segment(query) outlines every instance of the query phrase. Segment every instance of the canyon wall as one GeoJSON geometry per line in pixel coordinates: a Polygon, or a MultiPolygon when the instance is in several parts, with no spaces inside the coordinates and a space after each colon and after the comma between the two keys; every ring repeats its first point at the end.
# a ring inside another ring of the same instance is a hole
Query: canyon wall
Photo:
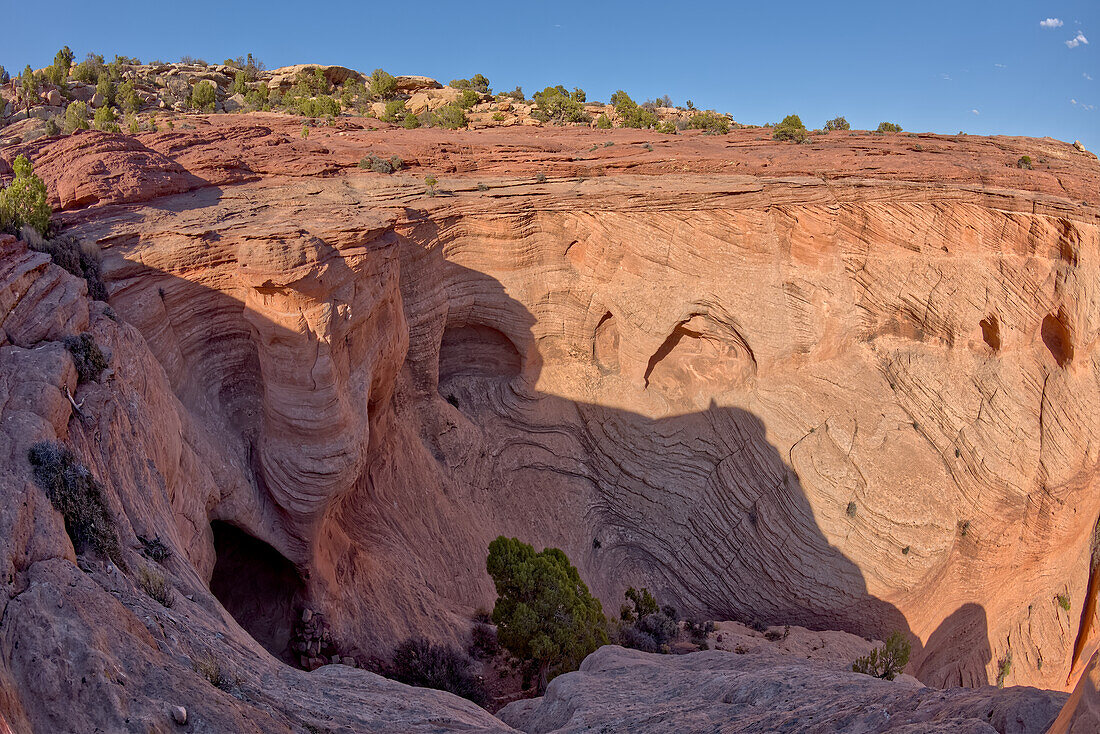
{"type": "MultiPolygon", "coordinates": [[[[685,615],[839,629],[881,638],[899,628],[915,639],[910,672],[931,686],[1017,684],[1064,690],[1080,675],[1089,575],[1098,514],[1100,259],[1096,160],[1056,141],[922,137],[919,152],[905,136],[829,136],[807,147],[772,143],[747,130],[721,139],[692,134],[646,151],[643,131],[468,132],[458,147],[435,131],[371,131],[342,125],[298,141],[277,117],[249,123],[213,121],[196,130],[142,135],[130,144],[93,132],[1,152],[31,152],[60,207],[65,233],[98,247],[115,323],[100,304],[70,296],[76,316],[57,308],[25,337],[5,320],[12,358],[54,358],[33,429],[11,439],[8,462],[24,496],[38,499],[21,456],[32,437],[66,438],[119,501],[123,541],[160,535],[176,552],[172,581],[195,598],[209,635],[227,624],[242,648],[285,646],[290,614],[304,606],[322,610],[342,653],[362,661],[414,633],[461,642],[473,610],[494,598],[483,564],[487,542],[500,533],[564,549],[613,615],[626,585],[646,586],[685,615]],[[221,601],[272,612],[245,635],[208,590],[218,559],[233,555],[241,574],[265,562],[218,543],[211,521],[232,526],[267,544],[298,573],[297,599],[221,601]],[[77,387],[58,338],[90,328],[113,355],[109,381],[77,387]],[[378,175],[353,167],[366,152],[399,152],[414,169],[440,176],[439,195],[429,197],[417,175],[378,175]],[[72,420],[60,385],[71,386],[91,421],[72,420]],[[1010,166],[1022,153],[1042,154],[1047,169],[1023,171],[1010,166]]],[[[72,557],[53,526],[49,555],[72,557]]]]}

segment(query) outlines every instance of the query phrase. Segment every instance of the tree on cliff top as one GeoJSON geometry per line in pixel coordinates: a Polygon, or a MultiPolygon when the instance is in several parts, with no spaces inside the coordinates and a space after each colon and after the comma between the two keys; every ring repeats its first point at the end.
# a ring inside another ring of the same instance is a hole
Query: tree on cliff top
{"type": "Polygon", "coordinates": [[[489,544],[487,569],[494,582],[498,596],[491,619],[497,625],[499,643],[517,657],[529,661],[537,668],[539,692],[544,691],[551,676],[576,669],[585,656],[607,642],[606,620],[599,600],[592,596],[576,569],[560,549],[548,548],[536,553],[533,548],[517,539],[500,536],[489,544]]]}

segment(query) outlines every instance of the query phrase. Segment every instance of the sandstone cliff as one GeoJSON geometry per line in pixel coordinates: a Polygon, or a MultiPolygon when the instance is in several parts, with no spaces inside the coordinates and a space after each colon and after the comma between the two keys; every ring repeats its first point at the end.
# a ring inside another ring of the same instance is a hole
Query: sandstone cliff
{"type": "MultiPolygon", "coordinates": [[[[337,680],[347,702],[323,705],[329,726],[364,727],[441,718],[456,726],[503,727],[479,709],[446,695],[420,691],[400,713],[388,709],[389,682],[345,666],[294,672],[265,654],[300,662],[291,642],[292,617],[303,607],[322,610],[340,655],[361,662],[413,632],[462,641],[472,610],[493,600],[483,561],[487,542],[500,533],[563,548],[611,610],[627,585],[644,585],[691,615],[844,630],[879,639],[899,628],[915,640],[910,673],[931,686],[1028,685],[1066,691],[1079,680],[1094,634],[1089,578],[1097,515],[1100,293],[1099,164],[1069,145],[1048,140],[831,133],[801,147],[762,140],[758,130],[660,139],[642,131],[371,131],[347,120],[302,140],[284,117],[202,119],[195,129],[127,137],[92,132],[0,149],[3,160],[25,151],[48,183],[66,233],[98,247],[114,320],[78,281],[12,241],[5,241],[4,435],[5,691],[0,710],[12,725],[62,721],[84,700],[85,726],[136,730],[164,718],[168,701],[188,699],[215,728],[277,730],[326,721],[317,707],[337,680]],[[114,564],[79,570],[60,520],[30,477],[26,448],[41,438],[65,440],[106,487],[129,567],[145,565],[136,536],[159,537],[174,553],[165,566],[177,602],[167,610],[144,596],[114,564]],[[79,386],[60,338],[88,330],[111,355],[109,376],[79,386]],[[224,654],[245,705],[219,699],[188,661],[224,654]],[[287,580],[220,603],[208,590],[220,575],[278,575],[287,580]],[[367,152],[401,155],[410,170],[389,177],[354,167],[367,152]],[[1041,161],[1032,172],[1013,165],[1023,153],[1041,161]],[[442,179],[434,197],[421,181],[428,173],[442,179]],[[74,418],[64,387],[84,406],[74,418]],[[57,650],[83,651],[67,664],[57,650]]],[[[707,677],[711,657],[675,664],[707,677]]]]}

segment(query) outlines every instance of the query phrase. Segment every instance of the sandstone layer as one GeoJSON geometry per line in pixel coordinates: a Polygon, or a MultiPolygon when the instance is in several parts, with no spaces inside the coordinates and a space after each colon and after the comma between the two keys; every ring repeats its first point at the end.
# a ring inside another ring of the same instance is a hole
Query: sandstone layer
{"type": "MultiPolygon", "coordinates": [[[[830,133],[805,146],[776,143],[749,129],[719,137],[588,130],[375,131],[346,120],[300,139],[294,120],[260,114],[196,120],[196,128],[129,137],[91,132],[0,149],[6,162],[22,151],[38,162],[66,233],[98,247],[114,320],[65,273],[11,242],[5,328],[5,473],[6,690],[36,690],[36,661],[51,650],[82,649],[146,686],[136,691],[104,677],[94,725],[118,727],[137,698],[150,713],[168,678],[199,678],[181,661],[231,643],[243,677],[322,691],[328,675],[366,699],[392,684],[354,669],[308,675],[281,667],[272,655],[301,664],[287,630],[303,606],[322,611],[340,657],[362,662],[413,633],[463,642],[473,610],[494,599],[483,561],[488,541],[501,533],[564,549],[608,610],[616,610],[626,585],[645,586],[689,616],[844,630],[880,640],[897,628],[914,640],[909,673],[931,687],[1000,683],[1069,691],[1081,677],[1095,633],[1090,567],[1097,516],[1100,296],[1100,163],[1055,140],[830,133]],[[157,607],[112,565],[81,574],[59,518],[30,478],[26,447],[44,438],[65,440],[106,485],[130,567],[143,564],[136,536],[160,537],[174,552],[166,567],[185,613],[157,607]],[[263,574],[285,561],[293,596],[220,600],[208,591],[231,556],[234,574],[263,574]],[[111,353],[111,376],[79,386],[60,338],[89,329],[111,353]],[[109,610],[118,627],[61,627],[75,604],[109,610]],[[400,155],[408,169],[390,177],[355,167],[365,154],[400,155]],[[249,551],[249,540],[218,540],[212,522],[232,526],[274,553],[249,551]],[[179,671],[157,681],[135,668],[173,657],[179,671]],[[142,649],[111,641],[126,632],[149,637],[142,649]],[[84,420],[73,417],[63,387],[83,405],[84,420]],[[1015,168],[1024,153],[1037,161],[1034,171],[1015,168]]],[[[235,715],[289,729],[301,700],[259,683],[235,715]]],[[[10,722],[51,721],[71,710],[69,693],[0,699],[10,722]]],[[[456,726],[500,726],[492,717],[445,694],[417,693],[418,716],[433,710],[456,726]]],[[[568,694],[579,712],[643,682],[626,672],[589,684],[559,683],[604,693],[568,694]]],[[[742,669],[718,654],[658,663],[701,681],[742,669]]],[[[922,704],[889,688],[882,704],[891,715],[922,704]]],[[[966,718],[971,694],[951,693],[941,709],[966,718]]],[[[867,682],[836,675],[828,683],[846,697],[867,682]]],[[[104,665],[87,658],[61,679],[73,680],[104,665]]],[[[604,651],[587,663],[586,674],[622,654],[604,651]]],[[[812,668],[773,669],[776,676],[814,677],[812,668]]]]}

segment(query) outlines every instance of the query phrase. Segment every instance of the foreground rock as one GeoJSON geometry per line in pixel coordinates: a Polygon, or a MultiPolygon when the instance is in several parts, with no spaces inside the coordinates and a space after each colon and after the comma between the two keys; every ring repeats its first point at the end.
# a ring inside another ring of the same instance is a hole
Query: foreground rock
{"type": "Polygon", "coordinates": [[[586,658],[579,671],[554,678],[543,698],[514,702],[497,713],[504,722],[528,734],[565,734],[575,732],[779,732],[947,734],[1042,734],[1054,719],[1066,695],[1029,688],[933,689],[910,683],[885,681],[789,656],[708,651],[681,656],[649,654],[608,645],[586,658]]]}

